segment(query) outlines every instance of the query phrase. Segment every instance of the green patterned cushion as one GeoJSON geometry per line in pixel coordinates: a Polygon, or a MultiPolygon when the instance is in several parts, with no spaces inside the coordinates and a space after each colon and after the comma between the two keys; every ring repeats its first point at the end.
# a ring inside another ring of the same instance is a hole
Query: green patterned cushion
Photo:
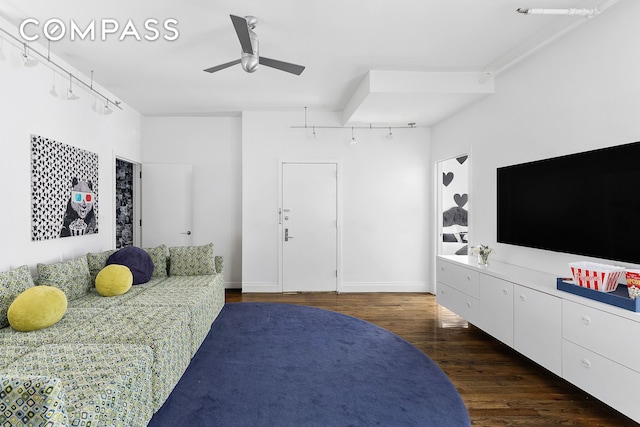
{"type": "MultiPolygon", "coordinates": [[[[66,410],[69,421],[65,426],[106,426],[139,427],[146,426],[152,415],[152,366],[153,356],[152,349],[147,345],[71,344],[47,345],[36,349],[6,368],[4,375],[13,378],[26,379],[31,372],[37,372],[46,377],[54,377],[59,380],[63,390],[66,410]]],[[[35,413],[42,412],[47,414],[42,404],[29,408],[35,413]]],[[[35,424],[31,425],[49,426],[49,424],[35,424]]],[[[14,425],[28,425],[19,423],[14,425]]]]}
{"type": "Polygon", "coordinates": [[[223,274],[224,270],[224,260],[222,256],[215,256],[215,257],[216,272],[219,274],[223,274]]]}
{"type": "Polygon", "coordinates": [[[18,332],[11,328],[6,328],[0,329],[0,351],[4,351],[4,346],[16,346],[14,345],[37,347],[46,344],[75,342],[75,336],[79,334],[84,328],[83,324],[99,315],[104,310],[100,308],[68,308],[64,317],[57,323],[50,327],[27,333],[18,332]]]}
{"type": "Polygon", "coordinates": [[[0,375],[4,375],[6,366],[19,359],[24,355],[32,351],[32,347],[17,345],[8,345],[3,342],[0,346],[0,371],[4,373],[0,375]]]}
{"type": "Polygon", "coordinates": [[[154,265],[154,269],[151,277],[167,277],[167,249],[166,245],[162,244],[154,248],[143,248],[150,256],[154,265]]]}
{"type": "Polygon", "coordinates": [[[221,310],[225,303],[224,288],[220,284],[216,286],[213,278],[217,276],[205,275],[203,276],[175,276],[167,278],[163,284],[150,289],[122,303],[126,306],[142,307],[141,310],[146,310],[150,307],[168,306],[173,307],[180,307],[180,311],[187,311],[189,315],[189,328],[191,335],[191,348],[193,356],[203,342],[209,331],[213,322],[221,310]],[[190,284],[202,278],[208,279],[208,285],[200,286],[190,284]],[[167,286],[167,282],[171,282],[172,286],[167,286]]]}
{"type": "Polygon", "coordinates": [[[107,260],[111,254],[115,253],[118,249],[114,249],[96,253],[88,253],[86,254],[88,266],[91,276],[94,281],[97,275],[106,265],[107,260]]]}
{"type": "Polygon", "coordinates": [[[188,325],[190,313],[182,307],[159,306],[141,308],[135,305],[128,306],[120,305],[103,311],[86,322],[79,328],[59,334],[57,342],[70,342],[79,347],[89,344],[131,344],[146,345],[153,350],[152,378],[153,386],[153,408],[156,412],[167,398],[188,366],[191,358],[191,335],[188,325]]]}
{"type": "Polygon", "coordinates": [[[9,326],[9,323],[7,317],[7,310],[15,298],[26,289],[35,286],[27,264],[15,269],[0,273],[0,329],[9,326]]]}
{"type": "Polygon", "coordinates": [[[202,246],[169,247],[170,260],[169,269],[170,275],[181,276],[206,275],[216,274],[216,270],[214,256],[214,245],[212,243],[202,246]]]}
{"type": "Polygon", "coordinates": [[[93,282],[89,270],[86,256],[83,256],[63,262],[51,264],[38,264],[37,266],[39,277],[38,284],[56,287],[62,290],[66,295],[68,300],[72,300],[81,297],[93,287],[93,282]]]}
{"type": "Polygon", "coordinates": [[[54,377],[36,376],[27,376],[18,378],[5,376],[0,379],[0,426],[37,426],[58,427],[69,426],[69,421],[65,409],[65,396],[60,379],[54,377]]]}

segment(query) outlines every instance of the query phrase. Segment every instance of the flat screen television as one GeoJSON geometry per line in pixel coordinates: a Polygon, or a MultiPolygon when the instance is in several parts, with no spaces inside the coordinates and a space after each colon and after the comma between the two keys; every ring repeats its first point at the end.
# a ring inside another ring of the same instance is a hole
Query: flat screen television
{"type": "Polygon", "coordinates": [[[503,167],[497,168],[497,242],[599,258],[606,260],[640,264],[640,142],[503,167]]]}

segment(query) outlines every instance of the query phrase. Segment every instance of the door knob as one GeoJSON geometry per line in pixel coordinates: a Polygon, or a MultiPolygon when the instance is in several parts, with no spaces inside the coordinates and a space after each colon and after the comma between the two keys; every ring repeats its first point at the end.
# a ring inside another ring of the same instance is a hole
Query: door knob
{"type": "Polygon", "coordinates": [[[182,232],[181,234],[191,235],[192,233],[190,230],[186,232],[182,232]]]}

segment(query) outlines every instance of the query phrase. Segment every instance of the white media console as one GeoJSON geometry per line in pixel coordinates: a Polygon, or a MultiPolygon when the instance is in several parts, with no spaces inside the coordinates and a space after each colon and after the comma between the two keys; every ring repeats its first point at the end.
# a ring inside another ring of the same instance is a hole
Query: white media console
{"type": "Polygon", "coordinates": [[[640,314],[556,289],[556,276],[520,267],[494,261],[487,267],[479,267],[475,257],[444,255],[436,258],[437,302],[532,360],[636,421],[640,422],[640,333],[640,314]]]}

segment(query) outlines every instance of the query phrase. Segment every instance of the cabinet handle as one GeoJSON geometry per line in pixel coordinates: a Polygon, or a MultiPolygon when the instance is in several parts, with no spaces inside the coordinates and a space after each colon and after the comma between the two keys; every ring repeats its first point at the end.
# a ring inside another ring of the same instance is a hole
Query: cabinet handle
{"type": "Polygon", "coordinates": [[[445,290],[443,289],[440,290],[441,295],[444,295],[445,294],[445,290]]]}
{"type": "Polygon", "coordinates": [[[584,358],[582,358],[581,361],[582,366],[587,369],[591,367],[591,363],[588,359],[584,358]]]}
{"type": "Polygon", "coordinates": [[[467,301],[466,304],[468,308],[471,308],[472,305],[471,302],[467,301]]]}
{"type": "Polygon", "coordinates": [[[591,320],[589,316],[587,315],[583,315],[582,318],[582,320],[585,325],[589,325],[591,324],[591,320]]]}
{"type": "Polygon", "coordinates": [[[468,281],[471,281],[471,277],[472,276],[468,275],[466,277],[468,281]]]}
{"type": "Polygon", "coordinates": [[[523,294],[520,295],[520,299],[522,302],[526,301],[526,296],[523,294]]]}
{"type": "Polygon", "coordinates": [[[503,293],[504,295],[508,295],[509,293],[508,289],[507,288],[503,288],[503,293]]]}

